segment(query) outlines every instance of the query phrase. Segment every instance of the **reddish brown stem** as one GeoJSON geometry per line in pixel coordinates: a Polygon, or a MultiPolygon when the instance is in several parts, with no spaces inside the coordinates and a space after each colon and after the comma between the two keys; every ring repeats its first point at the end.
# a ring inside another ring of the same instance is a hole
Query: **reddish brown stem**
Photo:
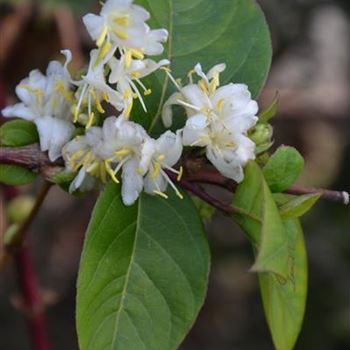
{"type": "MultiPolygon", "coordinates": [[[[36,201],[36,203],[30,215],[30,219],[25,221],[21,227],[21,241],[17,242],[17,244],[21,243],[21,246],[15,245],[17,250],[14,250],[14,246],[11,247],[12,250],[7,250],[10,249],[6,246],[0,260],[3,266],[8,261],[11,254],[15,253],[15,262],[17,273],[17,278],[21,292],[22,306],[26,316],[32,344],[34,350],[48,350],[50,349],[48,337],[46,328],[44,311],[42,301],[41,303],[40,289],[33,265],[32,258],[28,246],[22,245],[22,241],[28,228],[30,223],[37,212],[50,186],[45,186],[39,195],[40,199],[36,201]]],[[[18,194],[17,188],[8,186],[4,189],[5,197],[9,200],[15,198],[18,194]]]]}
{"type": "Polygon", "coordinates": [[[41,300],[40,291],[36,275],[34,269],[31,255],[27,246],[22,246],[16,255],[15,261],[17,270],[18,281],[21,291],[23,300],[23,304],[28,323],[30,333],[31,341],[35,350],[49,350],[50,348],[45,322],[45,317],[43,309],[43,305],[41,300]]]}

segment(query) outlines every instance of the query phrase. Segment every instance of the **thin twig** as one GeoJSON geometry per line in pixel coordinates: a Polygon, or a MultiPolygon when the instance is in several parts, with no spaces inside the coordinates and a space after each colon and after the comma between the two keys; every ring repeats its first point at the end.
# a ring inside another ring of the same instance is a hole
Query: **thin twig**
{"type": "MultiPolygon", "coordinates": [[[[32,258],[30,252],[30,246],[26,245],[27,246],[22,245],[19,249],[15,257],[15,263],[19,288],[21,292],[21,298],[18,302],[18,307],[24,314],[27,320],[27,324],[29,329],[33,349],[38,350],[49,350],[50,348],[46,326],[44,304],[41,297],[40,288],[33,264],[32,258]]],[[[4,191],[5,199],[10,200],[15,198],[19,195],[17,188],[10,186],[5,186],[4,191]]]]}
{"type": "Polygon", "coordinates": [[[350,204],[349,203],[349,193],[348,193],[344,191],[334,191],[325,189],[315,188],[307,188],[296,185],[294,185],[284,192],[286,193],[296,195],[300,195],[316,193],[321,193],[321,198],[322,198],[329,201],[337,202],[346,205],[350,204]]]}
{"type": "Polygon", "coordinates": [[[40,190],[33,207],[27,218],[23,222],[18,229],[15,235],[9,244],[6,244],[0,256],[0,272],[4,268],[6,264],[13,254],[15,254],[22,245],[25,238],[26,233],[29,227],[36,216],[52,184],[45,181],[41,189],[40,190]]]}
{"type": "Polygon", "coordinates": [[[33,347],[36,350],[48,350],[50,349],[45,320],[44,309],[37,277],[34,270],[32,258],[29,250],[27,246],[21,246],[15,259],[17,271],[18,281],[22,294],[24,311],[28,321],[28,325],[33,347]]]}

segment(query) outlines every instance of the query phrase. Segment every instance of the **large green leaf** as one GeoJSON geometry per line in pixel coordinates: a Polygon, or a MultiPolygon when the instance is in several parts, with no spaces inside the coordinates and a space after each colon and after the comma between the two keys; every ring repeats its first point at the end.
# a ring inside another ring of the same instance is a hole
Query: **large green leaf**
{"type": "Polygon", "coordinates": [[[302,229],[298,219],[284,221],[289,240],[290,260],[290,274],[288,280],[282,282],[272,274],[268,273],[263,273],[259,274],[259,279],[260,287],[265,313],[276,349],[279,350],[289,350],[293,349],[301,329],[305,310],[307,291],[307,259],[305,246],[302,229]]]}
{"type": "Polygon", "coordinates": [[[34,173],[24,168],[20,167],[14,165],[0,164],[0,183],[13,186],[22,185],[28,184],[34,181],[37,175],[37,174],[34,173]]]}
{"type": "Polygon", "coordinates": [[[261,224],[255,222],[247,221],[245,216],[238,218],[239,222],[249,226],[253,225],[252,229],[248,229],[249,235],[254,243],[257,253],[257,258],[251,270],[258,272],[267,271],[275,273],[284,278],[288,276],[288,245],[287,236],[277,206],[265,181],[260,167],[254,162],[250,162],[245,169],[245,179],[239,186],[235,195],[234,206],[259,218],[261,224]]]}
{"type": "Polygon", "coordinates": [[[209,250],[199,217],[193,204],[186,195],[183,201],[171,195],[168,200],[143,194],[137,204],[127,208],[121,201],[118,185],[109,184],[97,202],[88,231],[82,256],[78,281],[77,312],[77,325],[80,348],[84,350],[108,349],[119,350],[132,349],[163,350],[176,349],[193,323],[205,297],[209,267],[209,250]]]}
{"type": "MultiPolygon", "coordinates": [[[[254,0],[222,0],[218,1],[208,0],[141,0],[136,2],[144,6],[151,14],[150,27],[155,28],[166,28],[169,32],[169,39],[163,56],[170,59],[172,72],[175,77],[183,79],[196,63],[200,62],[204,70],[208,70],[215,64],[223,62],[228,65],[223,75],[222,83],[232,82],[241,83],[246,83],[254,97],[258,94],[266,78],[270,65],[272,53],[269,32],[263,13],[254,0]]],[[[149,113],[145,115],[140,108],[133,111],[133,118],[143,123],[146,128],[154,129],[160,116],[161,107],[167,96],[175,89],[165,76],[165,72],[159,72],[144,80],[146,85],[152,88],[153,93],[145,98],[149,113]]]]}
{"type": "MultiPolygon", "coordinates": [[[[307,262],[302,230],[297,219],[289,220],[282,220],[276,216],[275,208],[271,203],[272,198],[271,193],[266,197],[266,185],[262,179],[261,172],[254,163],[250,163],[246,169],[244,181],[239,186],[235,195],[234,206],[247,214],[243,215],[235,215],[236,220],[245,232],[253,245],[255,253],[259,256],[259,250],[266,234],[266,221],[276,220],[271,228],[275,225],[283,225],[288,250],[284,252],[287,262],[288,271],[287,278],[281,278],[277,274],[269,272],[258,272],[262,298],[266,317],[276,349],[281,350],[292,350],[300,331],[304,315],[307,289],[307,262]],[[274,216],[266,217],[266,206],[272,206],[274,216]]],[[[287,201],[283,199],[279,204],[283,204],[287,201]]]]}
{"type": "Polygon", "coordinates": [[[33,123],[28,121],[18,119],[20,120],[12,120],[5,123],[1,126],[0,131],[0,145],[10,147],[18,147],[27,145],[38,142],[39,139],[36,127],[33,123]]]}

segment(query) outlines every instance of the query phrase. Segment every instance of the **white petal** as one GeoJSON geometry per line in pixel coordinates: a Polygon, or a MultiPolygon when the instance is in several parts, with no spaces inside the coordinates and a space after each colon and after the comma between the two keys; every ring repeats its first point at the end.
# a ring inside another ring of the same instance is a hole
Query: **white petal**
{"type": "Polygon", "coordinates": [[[147,137],[144,142],[141,149],[141,156],[139,165],[139,169],[143,176],[146,173],[149,168],[151,161],[156,149],[156,145],[154,140],[152,138],[148,137],[147,137]]]}
{"type": "Polygon", "coordinates": [[[24,105],[24,103],[19,103],[12,106],[7,107],[1,111],[3,116],[6,117],[16,117],[31,121],[35,119],[37,116],[32,110],[24,105]]]}
{"type": "Polygon", "coordinates": [[[176,92],[172,94],[164,104],[162,110],[162,120],[165,127],[169,128],[172,124],[172,119],[173,115],[172,110],[172,105],[176,105],[179,104],[178,101],[179,100],[184,97],[182,95],[182,94],[178,92],[176,92]]]}
{"type": "Polygon", "coordinates": [[[194,84],[190,84],[190,85],[185,86],[181,91],[185,97],[186,101],[195,106],[198,110],[203,109],[207,109],[211,108],[211,103],[207,95],[201,90],[199,86],[194,84]]]}
{"type": "Polygon", "coordinates": [[[140,194],[143,188],[143,176],[138,173],[137,170],[138,166],[138,162],[134,159],[128,161],[123,165],[122,178],[122,197],[124,205],[132,205],[136,201],[140,194]]]}
{"type": "Polygon", "coordinates": [[[168,31],[164,29],[156,29],[158,30],[153,30],[149,31],[146,37],[144,47],[143,47],[145,54],[150,55],[159,55],[163,53],[164,49],[163,45],[161,43],[167,42],[166,41],[168,37],[168,31]]]}
{"type": "Polygon", "coordinates": [[[35,124],[37,125],[40,141],[41,151],[48,151],[50,161],[54,161],[61,156],[62,147],[69,141],[73,133],[74,129],[73,124],[69,122],[64,120],[51,117],[44,117],[35,119],[35,124]]]}
{"type": "Polygon", "coordinates": [[[207,126],[207,117],[202,114],[198,114],[193,116],[188,119],[185,126],[183,130],[183,145],[188,146],[192,146],[190,145],[202,147],[207,145],[210,141],[209,134],[209,130],[207,126]]]}
{"type": "Polygon", "coordinates": [[[176,134],[170,131],[167,131],[161,135],[156,141],[157,153],[165,156],[164,162],[170,167],[177,163],[181,156],[183,147],[182,146],[182,142],[181,133],[179,130],[176,134]]]}
{"type": "Polygon", "coordinates": [[[85,178],[86,174],[85,168],[81,168],[77,175],[76,176],[71,183],[69,187],[69,193],[72,193],[76,191],[82,184],[85,178]]]}
{"type": "Polygon", "coordinates": [[[106,25],[105,20],[103,17],[89,13],[83,17],[83,22],[87,29],[90,35],[93,40],[97,40],[101,34],[103,30],[105,25],[106,25]]]}
{"type": "Polygon", "coordinates": [[[155,191],[165,192],[167,187],[167,182],[164,176],[160,173],[158,175],[154,180],[151,175],[153,173],[151,172],[148,173],[144,180],[144,191],[149,194],[154,194],[154,190],[155,191]]]}
{"type": "Polygon", "coordinates": [[[207,74],[208,79],[211,79],[215,77],[216,75],[221,73],[222,72],[226,69],[226,64],[222,63],[220,64],[218,64],[212,67],[207,74]]]}
{"type": "Polygon", "coordinates": [[[215,149],[211,147],[207,147],[206,155],[209,160],[217,169],[223,175],[231,179],[232,179],[238,183],[242,181],[244,177],[243,169],[241,165],[236,160],[235,156],[232,150],[232,156],[231,161],[228,161],[223,158],[222,154],[215,149]]]}

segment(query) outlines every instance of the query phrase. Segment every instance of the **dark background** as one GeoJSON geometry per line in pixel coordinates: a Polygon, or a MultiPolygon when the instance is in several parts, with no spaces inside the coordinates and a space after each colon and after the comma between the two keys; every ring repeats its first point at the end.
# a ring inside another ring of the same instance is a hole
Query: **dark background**
{"type": "MultiPolygon", "coordinates": [[[[260,0],[272,32],[274,52],[271,74],[259,101],[261,106],[267,106],[278,89],[280,96],[279,116],[275,121],[275,146],[284,143],[297,147],[306,159],[306,168],[299,181],[303,185],[323,187],[350,191],[350,104],[349,69],[350,27],[349,23],[350,1],[290,0],[260,0]]],[[[180,348],[182,350],[267,350],[273,348],[262,311],[256,277],[247,271],[252,263],[251,250],[241,231],[228,217],[216,212],[213,222],[207,225],[212,252],[212,268],[207,300],[194,327],[180,348]]],[[[350,209],[334,203],[320,202],[303,220],[309,257],[309,291],[305,322],[296,349],[301,350],[350,350],[350,209]]],[[[94,198],[73,199],[58,188],[53,188],[32,230],[36,232],[29,243],[33,250],[35,265],[42,288],[42,295],[47,305],[47,316],[50,338],[55,349],[77,349],[74,320],[75,298],[75,284],[81,246],[94,198]]],[[[33,5],[28,2],[0,2],[0,103],[14,102],[14,86],[35,67],[44,70],[49,60],[56,57],[61,47],[72,47],[76,67],[82,67],[91,43],[78,17],[92,8],[93,1],[71,1],[74,12],[63,6],[63,2],[42,0],[33,5]]],[[[0,278],[0,350],[30,350],[29,338],[23,314],[18,311],[19,299],[15,267],[11,266],[0,278]]],[[[25,187],[23,191],[32,192],[38,188],[36,183],[33,187],[25,187]]],[[[6,222],[2,218],[1,227],[2,233],[6,222]]]]}

